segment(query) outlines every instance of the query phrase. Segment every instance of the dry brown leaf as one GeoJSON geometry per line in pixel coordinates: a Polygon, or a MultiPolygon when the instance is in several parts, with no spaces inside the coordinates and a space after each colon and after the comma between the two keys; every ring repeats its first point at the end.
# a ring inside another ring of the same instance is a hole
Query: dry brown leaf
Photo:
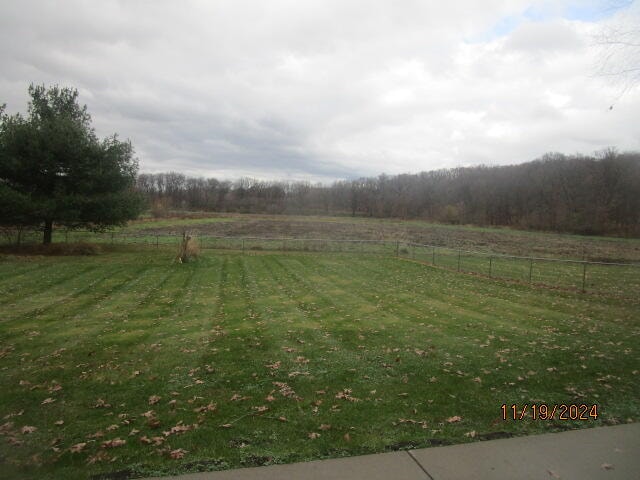
{"type": "Polygon", "coordinates": [[[198,425],[187,425],[177,424],[177,425],[173,427],[168,431],[165,431],[162,433],[166,436],[181,434],[191,430],[198,427],[196,426],[198,425]]]}
{"type": "Polygon", "coordinates": [[[50,404],[55,402],[56,400],[50,397],[48,398],[47,398],[41,402],[41,405],[45,405],[50,404]]]}
{"type": "Polygon", "coordinates": [[[215,412],[217,409],[217,405],[213,403],[209,403],[208,405],[199,407],[192,410],[197,413],[211,412],[215,412]]]}
{"type": "Polygon", "coordinates": [[[161,399],[161,397],[157,395],[153,395],[149,397],[148,402],[149,405],[153,405],[158,403],[161,399]]]}
{"type": "Polygon", "coordinates": [[[459,422],[463,419],[459,416],[452,416],[447,419],[446,422],[450,423],[454,423],[459,422]]]}
{"type": "Polygon", "coordinates": [[[103,399],[99,398],[98,398],[93,407],[94,408],[111,408],[111,406],[110,404],[105,402],[103,399]]]}
{"type": "Polygon", "coordinates": [[[59,426],[60,426],[64,424],[64,420],[58,420],[54,422],[54,425],[59,426]]]}
{"type": "Polygon", "coordinates": [[[316,432],[311,432],[308,434],[308,438],[313,439],[319,438],[322,435],[316,432]]]}
{"type": "Polygon", "coordinates": [[[123,440],[119,438],[114,438],[116,439],[109,440],[102,442],[101,447],[105,449],[118,447],[126,444],[126,440],[123,440]]]}
{"type": "Polygon", "coordinates": [[[37,431],[37,427],[33,426],[23,426],[21,429],[21,433],[24,434],[29,434],[34,432],[37,431]]]}
{"type": "Polygon", "coordinates": [[[87,443],[85,442],[80,442],[82,443],[78,443],[70,447],[69,450],[72,453],[78,453],[80,452],[86,447],[87,443]]]}
{"type": "Polygon", "coordinates": [[[173,450],[169,452],[169,454],[170,458],[175,459],[179,459],[183,458],[188,451],[180,448],[179,449],[173,450]]]}
{"type": "Polygon", "coordinates": [[[147,426],[154,429],[160,427],[161,423],[160,420],[155,417],[150,417],[147,422],[147,426]]]}
{"type": "Polygon", "coordinates": [[[321,424],[319,427],[319,429],[325,431],[331,429],[331,425],[329,424],[321,424]]]}

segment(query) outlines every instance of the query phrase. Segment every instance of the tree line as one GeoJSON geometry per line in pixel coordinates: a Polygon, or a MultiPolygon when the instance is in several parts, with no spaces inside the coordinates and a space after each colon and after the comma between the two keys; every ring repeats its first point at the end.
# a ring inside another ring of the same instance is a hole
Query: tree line
{"type": "Polygon", "coordinates": [[[534,161],[516,165],[464,167],[409,174],[363,178],[337,181],[329,185],[298,182],[264,181],[246,178],[234,182],[208,178],[189,177],[179,173],[140,174],[137,178],[137,189],[145,196],[155,215],[165,215],[174,209],[250,213],[343,215],[427,220],[444,223],[486,225],[586,234],[640,235],[640,152],[619,153],[610,149],[594,155],[567,155],[552,153],[534,161]]]}

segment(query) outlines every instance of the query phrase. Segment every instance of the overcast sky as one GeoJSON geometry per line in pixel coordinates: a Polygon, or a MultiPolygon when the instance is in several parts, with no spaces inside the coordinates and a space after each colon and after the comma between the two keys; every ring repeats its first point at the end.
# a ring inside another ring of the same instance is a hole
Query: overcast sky
{"type": "Polygon", "coordinates": [[[77,87],[81,102],[87,104],[99,136],[115,133],[132,140],[143,172],[178,171],[188,174],[234,179],[241,176],[318,181],[420,171],[465,165],[521,163],[548,152],[589,153],[612,146],[622,150],[640,150],[640,88],[626,89],[618,77],[596,75],[601,65],[596,39],[603,29],[622,24],[638,28],[638,3],[610,0],[557,1],[393,0],[117,1],[54,1],[1,0],[0,5],[0,104],[6,103],[8,112],[26,111],[29,83],[77,87]]]}

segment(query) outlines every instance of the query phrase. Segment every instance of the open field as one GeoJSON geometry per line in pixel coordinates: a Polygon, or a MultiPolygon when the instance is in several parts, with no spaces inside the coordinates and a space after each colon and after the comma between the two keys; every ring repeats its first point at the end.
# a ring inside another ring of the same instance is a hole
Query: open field
{"type": "Polygon", "coordinates": [[[281,215],[213,214],[207,217],[163,219],[131,223],[124,231],[131,233],[158,234],[179,234],[185,229],[197,235],[209,235],[235,237],[273,237],[384,240],[392,241],[399,240],[408,242],[504,254],[564,258],[578,260],[640,262],[640,239],[630,239],[611,237],[585,236],[517,230],[501,227],[494,228],[437,224],[416,220],[381,219],[358,217],[291,216],[281,215]]]}
{"type": "Polygon", "coordinates": [[[1,469],[10,478],[85,478],[90,474],[124,471],[138,475],[247,466],[372,452],[640,420],[640,300],[545,289],[462,274],[388,256],[304,253],[240,253],[208,250],[195,263],[172,264],[173,249],[156,249],[124,247],[93,257],[2,257],[0,264],[0,361],[1,469]],[[598,405],[597,418],[580,421],[502,420],[501,405],[534,403],[598,405]]]}
{"type": "MultiPolygon", "coordinates": [[[[105,244],[161,246],[178,245],[184,231],[195,235],[201,248],[246,251],[305,251],[371,253],[398,256],[459,271],[550,287],[629,296],[640,290],[640,240],[606,237],[589,237],[514,230],[505,228],[486,228],[432,224],[427,222],[343,217],[281,216],[193,213],[189,216],[161,219],[143,218],[120,229],[102,234],[58,229],[54,234],[55,242],[80,241],[105,244]]],[[[32,232],[23,238],[23,242],[40,242],[40,233],[32,232]]],[[[13,251],[5,236],[5,245],[0,247],[0,251],[13,251]]]]}

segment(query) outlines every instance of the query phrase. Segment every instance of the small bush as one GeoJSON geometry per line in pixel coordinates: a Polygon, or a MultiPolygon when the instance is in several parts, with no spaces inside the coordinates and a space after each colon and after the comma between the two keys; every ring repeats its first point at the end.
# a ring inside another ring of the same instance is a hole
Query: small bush
{"type": "Polygon", "coordinates": [[[178,254],[176,260],[180,263],[186,263],[198,257],[200,250],[196,240],[192,237],[183,232],[183,238],[180,245],[178,254]]]}

